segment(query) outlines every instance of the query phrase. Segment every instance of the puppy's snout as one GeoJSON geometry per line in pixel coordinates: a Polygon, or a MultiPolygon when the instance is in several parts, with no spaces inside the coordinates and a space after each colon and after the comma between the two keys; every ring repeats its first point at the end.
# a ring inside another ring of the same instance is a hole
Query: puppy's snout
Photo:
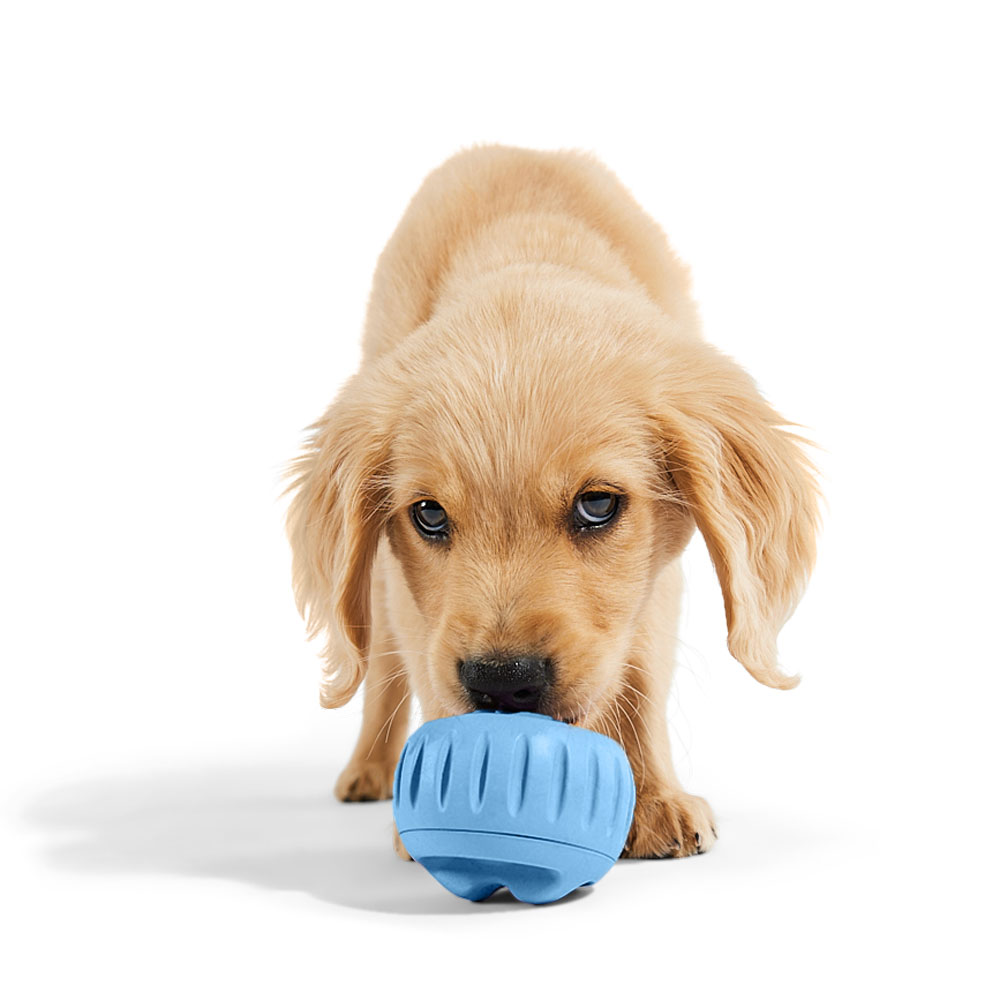
{"type": "Polygon", "coordinates": [[[459,678],[475,708],[507,711],[537,711],[540,703],[553,680],[553,668],[551,660],[527,655],[494,654],[486,657],[463,660],[459,664],[459,678]]]}

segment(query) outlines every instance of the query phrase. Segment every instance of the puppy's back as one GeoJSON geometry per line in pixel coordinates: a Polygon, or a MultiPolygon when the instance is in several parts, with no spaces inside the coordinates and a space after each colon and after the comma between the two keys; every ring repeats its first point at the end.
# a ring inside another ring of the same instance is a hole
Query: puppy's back
{"type": "Polygon", "coordinates": [[[672,252],[660,227],[645,213],[617,177],[592,156],[577,152],[545,152],[496,145],[475,147],[455,155],[428,176],[412,200],[380,258],[373,283],[363,345],[366,360],[380,356],[430,317],[456,256],[482,230],[507,216],[563,217],[586,226],[608,243],[649,297],[682,324],[698,327],[686,269],[672,252]]]}

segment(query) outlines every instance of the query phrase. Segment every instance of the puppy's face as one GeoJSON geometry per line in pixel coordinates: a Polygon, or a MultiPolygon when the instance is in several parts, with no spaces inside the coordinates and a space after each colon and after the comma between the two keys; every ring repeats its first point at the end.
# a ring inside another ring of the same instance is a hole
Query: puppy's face
{"type": "Polygon", "coordinates": [[[416,689],[429,690],[447,712],[483,707],[531,709],[582,722],[616,696],[635,637],[635,625],[659,571],[680,553],[697,524],[708,546],[725,598],[730,650],[759,681],[779,688],[795,684],[776,668],[776,636],[803,588],[813,559],[817,498],[808,462],[744,372],[706,344],[667,327],[663,313],[632,295],[538,291],[520,284],[473,311],[445,307],[390,354],[367,363],[317,425],[307,450],[294,467],[289,524],[296,594],[312,633],[328,636],[322,704],[343,705],[364,679],[371,631],[371,570],[379,542],[387,537],[423,625],[422,650],[407,649],[410,668],[425,672],[416,689]]]}
{"type": "Polygon", "coordinates": [[[426,628],[428,643],[423,665],[437,700],[455,714],[477,708],[530,709],[570,721],[584,721],[617,693],[637,617],[649,593],[656,571],[689,540],[694,521],[672,488],[653,429],[606,362],[591,356],[578,359],[558,357],[536,338],[532,358],[517,357],[517,342],[501,336],[440,364],[432,379],[415,392],[393,439],[391,456],[393,509],[387,536],[426,628]]]}

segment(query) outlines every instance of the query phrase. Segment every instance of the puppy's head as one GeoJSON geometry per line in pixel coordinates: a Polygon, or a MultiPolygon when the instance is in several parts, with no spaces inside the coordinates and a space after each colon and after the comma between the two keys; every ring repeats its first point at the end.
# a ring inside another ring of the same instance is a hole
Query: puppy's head
{"type": "Polygon", "coordinates": [[[738,366],[700,341],[665,329],[662,313],[609,294],[608,301],[536,298],[528,308],[521,293],[470,314],[448,309],[354,378],[315,429],[309,448],[296,465],[289,519],[297,597],[313,631],[328,634],[323,704],[340,705],[353,695],[364,676],[369,641],[371,565],[381,538],[387,538],[424,627],[423,686],[446,712],[484,707],[531,709],[575,722],[599,711],[617,693],[642,611],[660,570],[681,553],[696,524],[706,539],[725,597],[731,651],[759,681],[780,688],[796,683],[776,668],[776,635],[797,601],[812,563],[816,501],[810,470],[793,438],[738,366]]]}

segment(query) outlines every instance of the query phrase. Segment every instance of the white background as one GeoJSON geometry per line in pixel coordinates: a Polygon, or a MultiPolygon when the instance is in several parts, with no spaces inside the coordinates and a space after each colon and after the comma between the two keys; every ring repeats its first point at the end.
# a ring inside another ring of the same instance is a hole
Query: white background
{"type": "Polygon", "coordinates": [[[997,35],[988,4],[555,4],[44,3],[5,3],[0,19],[3,510],[2,712],[4,993],[12,997],[471,995],[860,996],[996,996],[997,532],[997,35]],[[317,705],[318,664],[291,603],[280,472],[355,362],[374,260],[427,170],[474,141],[592,149],[620,175],[690,263],[708,337],[748,367],[772,402],[819,441],[829,510],[813,587],[782,638],[782,663],[805,680],[790,694],[758,687],[725,653],[721,599],[700,541],[690,549],[681,675],[671,717],[681,775],[716,807],[722,837],[713,853],[693,860],[618,864],[600,885],[548,908],[458,901],[389,850],[389,804],[340,806],[329,793],[357,732],[357,706],[326,714],[317,705]]]}

